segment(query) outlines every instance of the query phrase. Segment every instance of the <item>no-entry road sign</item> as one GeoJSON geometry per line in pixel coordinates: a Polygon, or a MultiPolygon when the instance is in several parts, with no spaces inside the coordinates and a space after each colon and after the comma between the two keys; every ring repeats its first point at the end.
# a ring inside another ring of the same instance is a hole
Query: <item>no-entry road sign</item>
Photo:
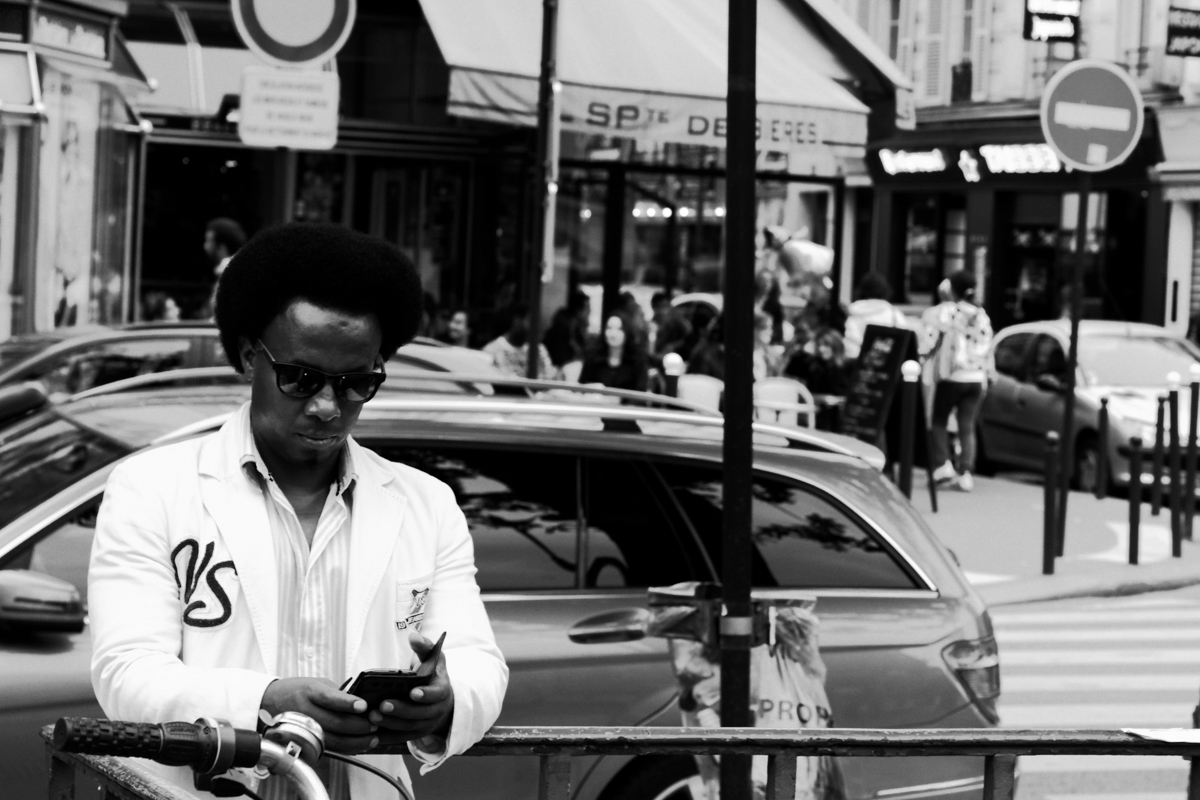
{"type": "Polygon", "coordinates": [[[1109,62],[1086,59],[1070,63],[1053,76],[1047,85],[1041,102],[1041,125],[1046,140],[1064,162],[1076,169],[1091,172],[1103,171],[1121,164],[1138,144],[1143,128],[1144,106],[1140,91],[1124,70],[1109,62]]]}
{"type": "Polygon", "coordinates": [[[356,0],[233,0],[232,7],[235,26],[247,47],[268,63],[288,67],[316,66],[335,57],[350,34],[356,17],[356,0]]]}

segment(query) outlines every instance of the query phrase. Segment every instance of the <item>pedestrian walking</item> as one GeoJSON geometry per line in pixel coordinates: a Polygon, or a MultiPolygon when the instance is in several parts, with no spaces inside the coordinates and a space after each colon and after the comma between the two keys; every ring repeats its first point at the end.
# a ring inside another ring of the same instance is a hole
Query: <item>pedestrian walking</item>
{"type": "Polygon", "coordinates": [[[209,298],[201,312],[201,318],[213,318],[218,285],[221,277],[232,258],[245,243],[247,238],[243,227],[235,220],[225,217],[219,217],[207,221],[203,243],[203,249],[213,266],[214,284],[209,298]]]}
{"type": "MultiPolygon", "coordinates": [[[[212,716],[254,731],[261,713],[302,712],[321,725],[329,751],[360,754],[375,767],[412,787],[402,755],[372,755],[382,731],[407,742],[409,753],[428,770],[471,747],[497,719],[509,675],[480,598],[468,524],[449,487],[414,468],[388,461],[358,444],[351,435],[363,407],[386,378],[384,363],[416,333],[422,311],[419,278],[410,260],[389,244],[336,224],[308,223],[282,226],[260,234],[233,257],[218,287],[217,324],[225,354],[250,385],[250,399],[215,433],[152,449],[120,463],[108,480],[95,531],[89,574],[93,688],[105,713],[112,718],[153,723],[212,716]],[[432,654],[432,640],[447,634],[430,685],[373,706],[337,687],[366,668],[411,668],[432,654]]],[[[326,760],[320,772],[333,797],[392,800],[396,790],[364,771],[326,760]]],[[[191,771],[147,763],[145,767],[190,791],[191,771]]],[[[271,797],[272,784],[256,788],[271,797]]]]}
{"type": "Polygon", "coordinates": [[[966,492],[972,490],[976,451],[976,421],[992,369],[991,362],[992,327],[986,312],[974,302],[976,283],[974,274],[960,269],[949,277],[951,299],[933,308],[925,315],[920,347],[927,363],[934,388],[931,426],[933,477],[939,483],[953,483],[966,492]],[[952,460],[947,425],[951,412],[956,416],[961,456],[957,470],[952,460]]]}
{"type": "Polygon", "coordinates": [[[585,360],[579,378],[580,384],[599,383],[612,388],[646,391],[648,383],[648,355],[639,339],[634,334],[629,320],[622,312],[609,315],[602,334],[591,347],[585,360]]]}
{"type": "MultiPolygon", "coordinates": [[[[503,373],[514,377],[527,378],[528,351],[529,307],[522,303],[514,303],[509,309],[507,331],[494,339],[482,348],[484,352],[491,355],[496,366],[503,373]]],[[[545,344],[539,344],[537,378],[550,379],[556,374],[545,344]]]]}
{"type": "Polygon", "coordinates": [[[879,273],[872,272],[866,275],[857,288],[857,299],[849,307],[845,328],[845,344],[846,356],[851,359],[858,359],[865,334],[865,330],[868,325],[903,328],[908,327],[907,318],[890,301],[890,287],[885,277],[879,273]]]}

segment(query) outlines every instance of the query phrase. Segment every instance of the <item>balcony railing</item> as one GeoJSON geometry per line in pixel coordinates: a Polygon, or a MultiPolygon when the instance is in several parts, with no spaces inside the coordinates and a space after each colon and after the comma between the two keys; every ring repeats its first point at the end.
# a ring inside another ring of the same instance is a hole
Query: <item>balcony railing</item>
{"type": "MultiPolygon", "coordinates": [[[[1200,743],[1168,743],[1113,730],[1062,730],[938,729],[909,730],[831,729],[793,731],[747,728],[525,727],[492,729],[467,756],[527,756],[540,758],[538,797],[542,800],[567,800],[571,796],[570,759],[577,756],[696,755],[768,755],[767,800],[790,800],[795,794],[796,756],[828,755],[842,758],[975,756],[985,758],[983,800],[1012,800],[1015,792],[1017,757],[1055,755],[1200,757],[1200,743]]],[[[180,795],[170,786],[148,780],[146,774],[128,769],[120,759],[67,754],[50,749],[49,799],[75,800],[76,772],[100,786],[101,797],[125,800],[179,800],[180,795]]],[[[1193,761],[1187,798],[1200,800],[1200,761],[1193,761]]],[[[407,752],[403,744],[381,746],[379,752],[407,752]]],[[[45,728],[42,734],[49,743],[52,729],[45,728]]]]}

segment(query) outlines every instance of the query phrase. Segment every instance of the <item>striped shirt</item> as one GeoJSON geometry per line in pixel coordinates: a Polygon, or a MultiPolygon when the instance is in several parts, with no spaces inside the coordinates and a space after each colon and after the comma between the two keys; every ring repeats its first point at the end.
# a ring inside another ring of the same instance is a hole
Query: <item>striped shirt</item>
{"type": "MultiPolygon", "coordinates": [[[[327,678],[340,686],[345,678],[345,622],[347,611],[347,578],[350,560],[352,497],[357,475],[349,449],[343,446],[338,479],[331,485],[310,543],[291,504],[269,472],[253,439],[248,404],[238,414],[242,452],[239,461],[248,480],[262,491],[273,543],[279,594],[277,673],[281,678],[302,677],[327,678]]],[[[339,767],[325,780],[331,789],[331,797],[348,796],[339,767]]],[[[273,789],[271,797],[281,796],[273,789]]]]}

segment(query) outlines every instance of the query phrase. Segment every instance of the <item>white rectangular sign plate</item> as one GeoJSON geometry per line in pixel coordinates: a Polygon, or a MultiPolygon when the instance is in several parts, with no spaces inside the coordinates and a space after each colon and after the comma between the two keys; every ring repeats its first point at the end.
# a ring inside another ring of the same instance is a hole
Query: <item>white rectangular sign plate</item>
{"type": "Polygon", "coordinates": [[[1132,123],[1131,115],[1128,109],[1094,105],[1085,103],[1057,102],[1054,106],[1054,122],[1072,128],[1087,130],[1091,129],[1108,130],[1122,132],[1130,130],[1132,123]]]}
{"type": "Polygon", "coordinates": [[[251,66],[244,69],[239,113],[238,132],[241,141],[250,146],[304,150],[329,150],[337,143],[339,80],[335,72],[251,66]]]}

